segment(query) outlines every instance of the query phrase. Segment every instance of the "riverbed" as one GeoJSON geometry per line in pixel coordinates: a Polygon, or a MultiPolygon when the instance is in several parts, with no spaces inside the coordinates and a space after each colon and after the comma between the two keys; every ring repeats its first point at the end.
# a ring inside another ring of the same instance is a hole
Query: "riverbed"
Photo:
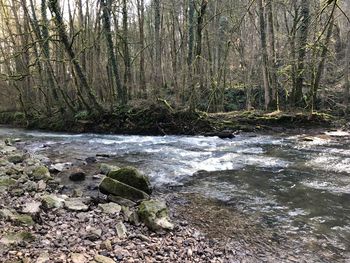
{"type": "MultiPolygon", "coordinates": [[[[149,176],[157,192],[164,194],[171,192],[180,195],[193,195],[210,200],[209,209],[205,208],[206,202],[200,201],[201,208],[205,211],[223,208],[251,219],[267,231],[293,239],[304,249],[310,249],[310,262],[345,262],[350,259],[350,164],[350,137],[348,133],[336,131],[331,132],[323,131],[311,136],[307,134],[292,135],[284,134],[241,134],[232,139],[221,139],[217,137],[187,136],[132,136],[89,134],[69,134],[44,132],[0,127],[0,138],[21,138],[20,147],[32,154],[41,155],[50,164],[84,164],[86,158],[93,157],[99,162],[106,162],[121,166],[128,165],[135,166],[149,176]]],[[[223,217],[230,222],[230,213],[225,212],[223,217]]],[[[233,235],[233,231],[227,231],[227,238],[233,235]]]]}

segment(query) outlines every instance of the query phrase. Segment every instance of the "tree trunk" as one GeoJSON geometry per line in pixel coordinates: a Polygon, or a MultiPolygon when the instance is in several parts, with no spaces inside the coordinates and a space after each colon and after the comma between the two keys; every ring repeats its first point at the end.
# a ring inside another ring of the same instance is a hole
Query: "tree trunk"
{"type": "Polygon", "coordinates": [[[141,50],[140,57],[139,75],[140,83],[140,94],[142,98],[147,98],[146,80],[145,73],[145,44],[144,23],[144,0],[137,0],[139,28],[140,49],[141,50]]]}
{"type": "Polygon", "coordinates": [[[350,71],[349,66],[350,68],[350,30],[347,34],[347,41],[346,54],[344,72],[345,83],[344,88],[344,102],[346,109],[346,113],[348,114],[350,109],[349,105],[350,95],[350,79],[349,81],[350,75],[350,71]]]}
{"type": "Polygon", "coordinates": [[[304,73],[305,65],[305,61],[307,46],[307,42],[309,30],[310,18],[310,4],[309,0],[303,0],[301,3],[301,17],[302,15],[301,24],[299,30],[299,47],[297,63],[297,67],[295,85],[292,92],[292,98],[294,106],[301,107],[305,105],[303,97],[304,73]]]}
{"type": "Polygon", "coordinates": [[[262,68],[263,78],[264,90],[265,110],[266,110],[270,107],[271,97],[270,87],[269,82],[268,58],[267,48],[266,31],[266,25],[263,5],[262,0],[257,0],[258,5],[259,9],[259,14],[260,34],[262,58],[262,68]]]}
{"type": "Polygon", "coordinates": [[[127,0],[123,0],[122,15],[123,13],[123,41],[124,61],[124,66],[125,70],[124,75],[124,84],[130,99],[132,94],[131,89],[132,76],[131,73],[131,64],[129,48],[128,37],[128,19],[127,4],[127,0]]]}
{"type": "MultiPolygon", "coordinates": [[[[73,50],[67,35],[62,17],[60,8],[56,0],[49,0],[48,4],[58,31],[58,34],[61,40],[70,59],[76,75],[80,82],[80,89],[86,92],[90,103],[92,104],[93,108],[87,107],[89,111],[93,110],[97,110],[98,112],[102,112],[103,108],[99,104],[91,88],[88,83],[85,75],[79,63],[73,50]]],[[[84,102],[85,106],[90,105],[84,102]]]]}
{"type": "Polygon", "coordinates": [[[154,24],[155,44],[155,73],[154,71],[155,79],[155,86],[159,90],[155,91],[155,95],[160,91],[160,87],[164,86],[163,85],[162,65],[161,54],[161,44],[160,31],[161,25],[160,4],[160,0],[154,0],[154,24]]]}
{"type": "Polygon", "coordinates": [[[122,85],[119,73],[119,70],[116,55],[114,52],[113,42],[112,37],[111,28],[110,15],[110,11],[106,2],[106,0],[101,0],[101,3],[103,11],[103,16],[104,28],[107,45],[108,52],[108,56],[110,61],[114,77],[115,83],[117,88],[117,92],[118,100],[121,105],[126,105],[127,103],[127,93],[125,89],[125,86],[122,85]]]}

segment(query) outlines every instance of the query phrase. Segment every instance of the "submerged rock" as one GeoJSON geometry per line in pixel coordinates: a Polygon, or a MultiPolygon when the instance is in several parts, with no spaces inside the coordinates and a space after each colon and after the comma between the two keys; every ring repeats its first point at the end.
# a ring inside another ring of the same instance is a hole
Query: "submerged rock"
{"type": "Polygon", "coordinates": [[[109,177],[105,177],[101,183],[100,182],[99,188],[102,193],[108,195],[110,194],[131,200],[135,202],[138,202],[147,199],[149,199],[149,195],[146,193],[133,187],[113,179],[109,177]]]}
{"type": "Polygon", "coordinates": [[[142,191],[148,194],[152,194],[152,190],[151,185],[148,178],[140,173],[138,170],[132,167],[125,167],[115,171],[113,171],[109,172],[107,176],[111,178],[133,187],[142,191]]]}
{"type": "Polygon", "coordinates": [[[156,200],[151,200],[147,201],[143,201],[140,205],[138,210],[138,214],[143,222],[145,223],[147,227],[154,231],[165,230],[171,230],[175,227],[174,226],[170,221],[168,210],[167,206],[166,206],[165,202],[156,200]]]}

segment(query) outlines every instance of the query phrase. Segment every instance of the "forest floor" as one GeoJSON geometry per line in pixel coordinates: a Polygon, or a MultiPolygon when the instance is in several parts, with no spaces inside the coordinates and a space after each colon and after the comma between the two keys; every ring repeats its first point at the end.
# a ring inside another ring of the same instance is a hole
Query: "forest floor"
{"type": "Polygon", "coordinates": [[[57,114],[50,117],[37,115],[26,119],[23,113],[5,112],[0,113],[0,124],[8,124],[33,129],[40,129],[52,131],[58,131],[78,133],[90,132],[99,133],[149,135],[193,135],[216,136],[224,138],[230,137],[234,134],[241,131],[246,132],[286,132],[290,133],[319,128],[347,128],[348,122],[345,118],[332,116],[324,113],[296,112],[284,112],[280,111],[267,113],[262,111],[240,111],[221,113],[190,112],[188,109],[176,110],[167,104],[160,103],[141,107],[121,108],[111,112],[106,112],[101,114],[93,115],[86,112],[80,112],[73,116],[57,114]]]}

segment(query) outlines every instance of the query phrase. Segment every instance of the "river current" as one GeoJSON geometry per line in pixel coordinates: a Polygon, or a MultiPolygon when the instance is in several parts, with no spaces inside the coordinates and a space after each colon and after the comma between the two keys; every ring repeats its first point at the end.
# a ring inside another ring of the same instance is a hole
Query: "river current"
{"type": "Polygon", "coordinates": [[[154,187],[173,187],[179,191],[185,190],[221,201],[244,213],[258,215],[272,228],[278,228],[288,233],[304,235],[314,239],[321,238],[327,242],[324,246],[348,255],[350,248],[350,136],[343,132],[331,132],[310,138],[303,135],[265,135],[243,134],[231,139],[221,139],[217,137],[183,136],[132,136],[85,134],[68,134],[33,131],[0,127],[0,138],[20,138],[22,147],[31,153],[53,156],[57,159],[73,162],[98,155],[109,156],[109,160],[117,165],[133,165],[150,177],[154,187]]]}

